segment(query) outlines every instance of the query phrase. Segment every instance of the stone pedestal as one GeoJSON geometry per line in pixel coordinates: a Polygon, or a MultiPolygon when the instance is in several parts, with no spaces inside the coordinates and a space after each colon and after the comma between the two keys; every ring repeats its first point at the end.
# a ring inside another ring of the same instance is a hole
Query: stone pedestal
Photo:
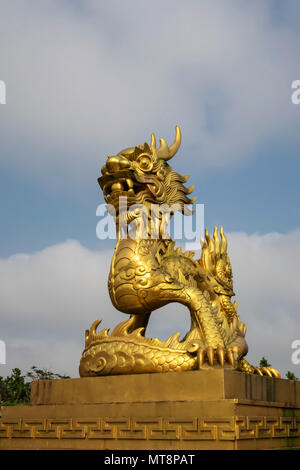
{"type": "Polygon", "coordinates": [[[245,374],[227,369],[197,371],[100,377],[92,378],[64,379],[32,382],[31,405],[2,407],[0,422],[0,449],[46,449],[175,450],[214,449],[275,449],[300,448],[300,382],[245,374]]]}

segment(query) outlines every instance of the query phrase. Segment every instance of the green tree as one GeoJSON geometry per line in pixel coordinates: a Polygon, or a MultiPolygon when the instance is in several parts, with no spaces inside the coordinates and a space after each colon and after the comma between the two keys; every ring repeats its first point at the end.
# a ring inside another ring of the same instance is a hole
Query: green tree
{"type": "Polygon", "coordinates": [[[299,380],[295,375],[295,374],[290,371],[289,370],[286,374],[287,379],[292,380],[299,380]]]}
{"type": "Polygon", "coordinates": [[[21,375],[21,370],[18,368],[14,368],[9,376],[4,379],[0,376],[0,404],[11,404],[28,403],[30,399],[30,383],[26,382],[26,376],[21,375]]]}
{"type": "Polygon", "coordinates": [[[31,382],[34,380],[49,380],[66,378],[70,378],[69,376],[57,374],[45,369],[38,369],[36,366],[32,366],[29,372],[24,375],[21,374],[21,370],[18,368],[13,368],[11,374],[5,378],[0,377],[0,405],[8,405],[25,404],[30,402],[30,396],[31,382]]]}
{"type": "Polygon", "coordinates": [[[262,357],[261,361],[260,359],[260,367],[271,367],[271,365],[265,357],[262,357]]]}
{"type": "Polygon", "coordinates": [[[70,378],[70,377],[66,375],[62,375],[55,373],[52,372],[46,369],[39,369],[35,366],[32,366],[30,371],[28,372],[27,372],[26,376],[32,380],[47,380],[62,379],[66,379],[70,378]]]}

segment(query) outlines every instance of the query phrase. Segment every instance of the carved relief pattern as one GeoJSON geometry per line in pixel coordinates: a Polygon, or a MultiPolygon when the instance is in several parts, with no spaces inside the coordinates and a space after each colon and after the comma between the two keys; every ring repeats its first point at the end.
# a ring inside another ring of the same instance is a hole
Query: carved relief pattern
{"type": "Polygon", "coordinates": [[[223,440],[268,439],[294,437],[300,437],[300,417],[278,417],[268,416],[250,417],[244,416],[242,417],[232,417],[218,418],[210,417],[206,418],[200,417],[183,419],[173,418],[130,418],[54,419],[6,419],[0,420],[0,438],[69,439],[79,439],[152,440],[197,441],[208,440],[212,441],[223,440]]]}

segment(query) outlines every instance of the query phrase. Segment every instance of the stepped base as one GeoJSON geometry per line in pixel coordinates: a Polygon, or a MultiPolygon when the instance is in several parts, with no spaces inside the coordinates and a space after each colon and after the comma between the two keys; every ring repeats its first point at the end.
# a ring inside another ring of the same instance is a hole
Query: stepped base
{"type": "Polygon", "coordinates": [[[300,448],[300,382],[245,374],[227,369],[196,371],[70,379],[32,382],[31,405],[2,407],[0,422],[0,449],[78,449],[142,450],[251,449],[279,449],[300,448]]]}

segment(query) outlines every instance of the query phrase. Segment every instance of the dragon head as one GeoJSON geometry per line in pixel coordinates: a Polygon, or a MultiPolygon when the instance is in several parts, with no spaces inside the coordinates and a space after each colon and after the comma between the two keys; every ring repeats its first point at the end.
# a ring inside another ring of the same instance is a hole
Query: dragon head
{"type": "Polygon", "coordinates": [[[160,146],[156,148],[156,141],[154,133],[151,136],[151,143],[128,148],[122,150],[116,155],[112,156],[108,156],[106,163],[101,170],[102,176],[98,178],[99,185],[103,191],[104,197],[106,202],[114,207],[116,215],[118,215],[120,198],[126,198],[127,209],[136,204],[141,204],[148,207],[152,204],[173,206],[177,205],[177,210],[184,211],[184,205],[193,203],[195,198],[191,199],[187,196],[192,192],[195,187],[186,188],[183,184],[188,180],[189,175],[181,176],[172,169],[168,162],[176,153],[180,147],[181,139],[181,133],[180,128],[176,125],[176,135],[173,143],[169,147],[164,139],[160,139],[160,146]]]}

